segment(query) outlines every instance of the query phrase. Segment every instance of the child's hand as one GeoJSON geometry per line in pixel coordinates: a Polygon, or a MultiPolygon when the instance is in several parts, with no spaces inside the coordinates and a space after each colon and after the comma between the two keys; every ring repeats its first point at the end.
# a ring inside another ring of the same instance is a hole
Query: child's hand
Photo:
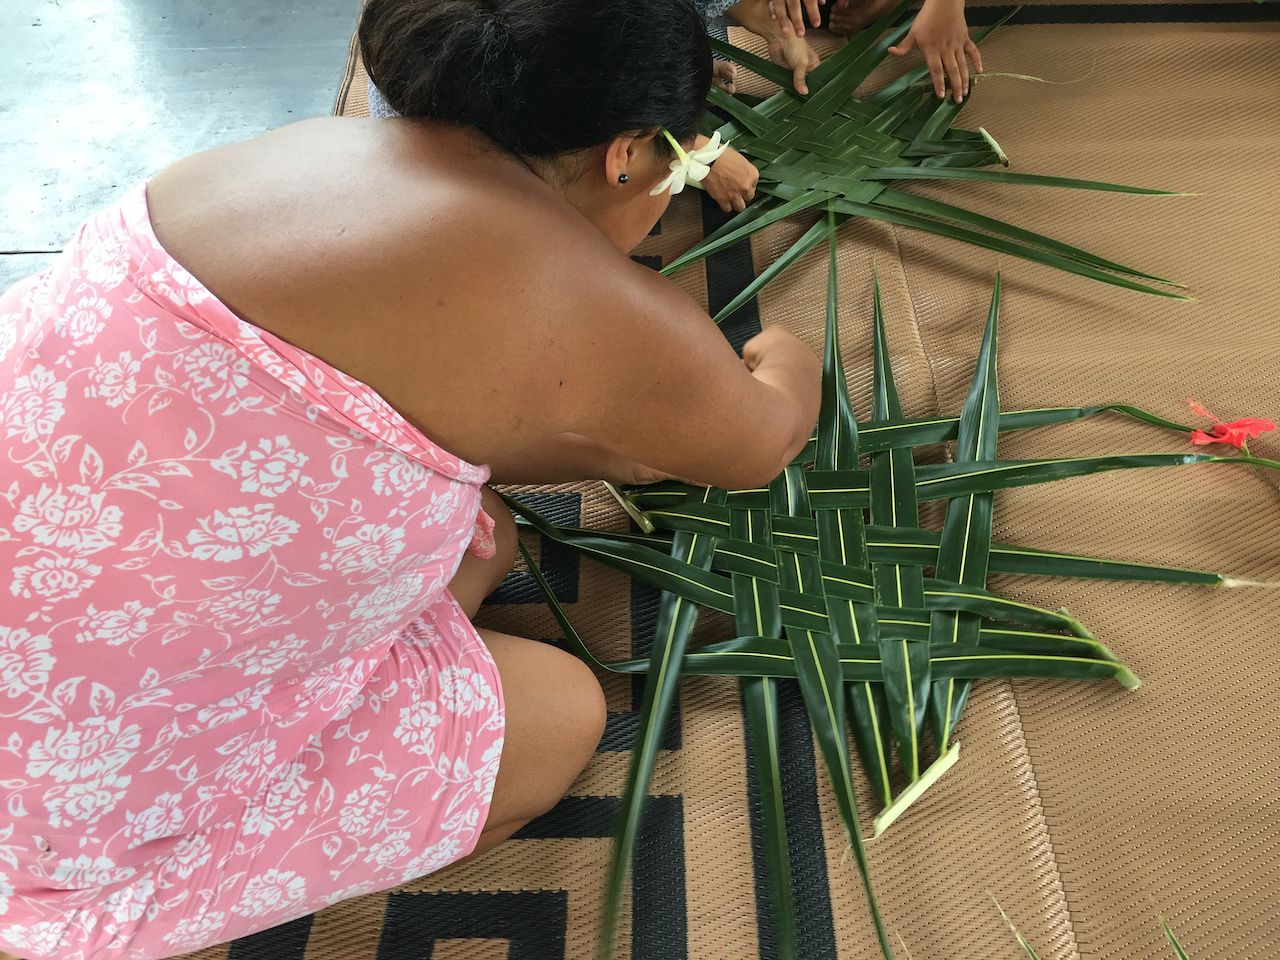
{"type": "Polygon", "coordinates": [[[805,35],[804,13],[808,12],[810,23],[815,27],[820,27],[821,21],[820,6],[825,5],[826,0],[769,0],[770,12],[780,29],[785,21],[789,21],[792,26],[794,34],[801,37],[805,35]]]}
{"type": "Polygon", "coordinates": [[[760,172],[741,154],[729,146],[711,166],[710,171],[700,184],[724,212],[740,212],[754,199],[760,172]]]}
{"type": "Polygon", "coordinates": [[[968,61],[972,60],[974,72],[981,73],[983,69],[979,50],[970,38],[964,15],[963,0],[926,0],[918,14],[907,37],[900,45],[889,47],[889,53],[901,57],[917,47],[925,59],[932,77],[935,91],[939,98],[946,97],[946,80],[949,80],[954,99],[958,104],[969,92],[970,82],[968,61]]]}
{"type": "Polygon", "coordinates": [[[736,64],[721,60],[715,60],[713,64],[713,84],[727,93],[731,94],[735,92],[737,69],[736,64]]]}

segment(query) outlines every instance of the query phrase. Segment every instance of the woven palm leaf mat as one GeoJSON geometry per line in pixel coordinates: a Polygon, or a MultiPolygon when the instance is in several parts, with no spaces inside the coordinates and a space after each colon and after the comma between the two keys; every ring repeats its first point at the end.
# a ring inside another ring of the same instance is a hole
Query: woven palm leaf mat
{"type": "MultiPolygon", "coordinates": [[[[960,183],[916,188],[1189,284],[1200,302],[1185,305],[1120,291],[937,237],[856,221],[840,233],[842,344],[855,403],[868,410],[870,273],[878,269],[901,396],[911,417],[960,410],[996,269],[1006,281],[999,366],[1004,409],[1127,400],[1183,421],[1188,392],[1225,418],[1280,415],[1280,236],[1280,4],[1032,4],[985,45],[987,68],[1074,83],[1052,85],[993,79],[981,83],[959,123],[992,131],[1019,170],[1120,181],[1200,193],[1194,198],[1146,198],[960,183]]],[[[1156,917],[1165,913],[1195,960],[1280,958],[1280,601],[1267,591],[1003,578],[993,588],[1051,609],[1065,604],[1145,679],[1134,694],[1106,684],[988,681],[977,684],[960,729],[963,760],[869,851],[885,919],[917,958],[1016,958],[1021,952],[988,896],[990,890],[1046,960],[1172,958],[1156,917]]],[[[453,871],[360,899],[197,957],[242,960],[574,960],[593,956],[598,903],[639,693],[630,680],[606,679],[611,718],[596,759],[557,809],[487,856],[453,871]]],[[[666,734],[618,956],[639,960],[772,958],[755,809],[736,683],[701,677],[682,682],[678,716],[666,734]]],[[[1263,580],[1280,579],[1280,494],[1270,478],[1229,468],[1114,473],[999,494],[996,539],[1122,559],[1203,567],[1263,580]]],[[[783,697],[787,797],[803,958],[849,960],[876,956],[867,913],[797,695],[783,697]]],[[[537,539],[529,541],[574,622],[601,656],[642,654],[656,598],[647,589],[537,539]]],[[[820,346],[827,254],[815,250],[726,326],[734,342],[778,323],[820,346]]],[[[1166,433],[1107,417],[1001,440],[1006,458],[1178,449],[1166,433]]],[[[720,307],[808,225],[781,223],[675,278],[698,301],[720,307]]],[[[528,573],[514,572],[482,616],[484,625],[543,640],[559,637],[528,573]]],[[[720,223],[720,213],[689,190],[636,255],[657,267],[720,223]]],[[[530,492],[531,502],[558,521],[622,529],[626,520],[596,485],[564,485],[530,492]]],[[[338,99],[339,113],[365,113],[364,73],[353,57],[338,99]]],[[[1004,9],[977,4],[970,21],[989,22],[1004,9]]],[[[1280,456],[1275,441],[1258,444],[1262,456],[1280,456]]]]}

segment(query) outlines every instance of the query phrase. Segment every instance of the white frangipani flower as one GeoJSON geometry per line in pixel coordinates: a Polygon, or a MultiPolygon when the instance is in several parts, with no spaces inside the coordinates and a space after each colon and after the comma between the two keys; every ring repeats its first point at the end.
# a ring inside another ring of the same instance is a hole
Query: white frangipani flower
{"type": "Polygon", "coordinates": [[[663,134],[671,144],[677,155],[670,165],[671,173],[651,191],[651,195],[656,196],[669,189],[672,195],[680,193],[688,181],[700,182],[710,173],[710,164],[714,161],[728,148],[728,143],[720,143],[720,135],[718,131],[702,146],[691,151],[685,151],[669,131],[663,129],[663,134]]]}

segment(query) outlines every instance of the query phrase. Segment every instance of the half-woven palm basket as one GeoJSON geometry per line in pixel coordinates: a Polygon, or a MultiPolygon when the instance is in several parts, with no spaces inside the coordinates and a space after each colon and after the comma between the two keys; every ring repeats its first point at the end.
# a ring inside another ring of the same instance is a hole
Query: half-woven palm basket
{"type": "MultiPolygon", "coordinates": [[[[1017,170],[1164,187],[1201,196],[1159,199],[961,183],[906,186],[1186,282],[1199,300],[1188,305],[1127,292],[933,236],[857,220],[839,233],[839,301],[846,374],[862,420],[871,394],[870,275],[878,271],[898,386],[909,417],[959,411],[971,375],[995,270],[1004,276],[999,384],[1005,409],[1127,401],[1183,421],[1188,392],[1225,418],[1280,415],[1280,280],[1275,223],[1280,222],[1280,4],[1115,4],[1080,2],[1029,6],[984,44],[987,69],[1078,82],[1060,85],[983,81],[959,121],[996,135],[1017,170]]],[[[1277,600],[1265,591],[993,577],[993,590],[1052,609],[1065,605],[1144,679],[1143,688],[1025,680],[978,682],[959,728],[963,759],[868,851],[885,921],[917,958],[1015,958],[1021,952],[986,892],[994,893],[1044,960],[1151,960],[1173,956],[1156,919],[1164,913],[1195,960],[1280,957],[1280,716],[1277,600]]],[[[610,724],[596,758],[556,810],[489,855],[445,874],[337,905],[313,917],[198,955],[201,959],[560,960],[592,957],[617,796],[624,783],[638,687],[609,677],[610,724]]],[[[617,956],[640,960],[774,957],[755,786],[747,772],[741,707],[733,680],[685,679],[659,762],[617,956]]],[[[1222,570],[1260,580],[1280,580],[1280,495],[1273,479],[1249,470],[1212,467],[1110,474],[1000,493],[996,500],[995,539],[1112,558],[1222,570]]],[[[877,954],[855,869],[795,691],[782,694],[789,823],[802,958],[852,960],[877,954]]],[[[534,536],[531,547],[574,623],[601,657],[642,656],[652,624],[654,593],[534,536]]],[[[827,257],[821,244],[725,325],[734,343],[776,323],[821,346],[827,257]]],[[[674,278],[714,313],[813,221],[784,221],[674,278]]],[[[1002,439],[1004,458],[1173,448],[1166,433],[1115,417],[1002,439]]],[[[482,624],[532,638],[559,640],[559,632],[528,573],[515,572],[482,614],[482,624]]],[[[655,267],[672,260],[721,222],[720,213],[687,190],[636,256],[655,267]]],[[[597,484],[545,487],[528,501],[560,523],[623,530],[627,519],[597,484]]],[[[364,74],[353,51],[336,107],[347,116],[366,112],[364,74]]],[[[970,23],[989,23],[1008,8],[971,4],[970,23]]],[[[1262,456],[1280,456],[1275,441],[1256,446],[1262,456]]]]}

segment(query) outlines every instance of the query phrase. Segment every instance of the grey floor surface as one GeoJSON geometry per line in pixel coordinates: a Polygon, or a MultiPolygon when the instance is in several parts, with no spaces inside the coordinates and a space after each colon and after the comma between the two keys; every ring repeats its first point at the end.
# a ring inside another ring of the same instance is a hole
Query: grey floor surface
{"type": "Polygon", "coordinates": [[[249,138],[292,121],[330,112],[360,0],[0,0],[0,193],[0,289],[44,267],[89,214],[180,157],[212,147],[249,138]]]}

